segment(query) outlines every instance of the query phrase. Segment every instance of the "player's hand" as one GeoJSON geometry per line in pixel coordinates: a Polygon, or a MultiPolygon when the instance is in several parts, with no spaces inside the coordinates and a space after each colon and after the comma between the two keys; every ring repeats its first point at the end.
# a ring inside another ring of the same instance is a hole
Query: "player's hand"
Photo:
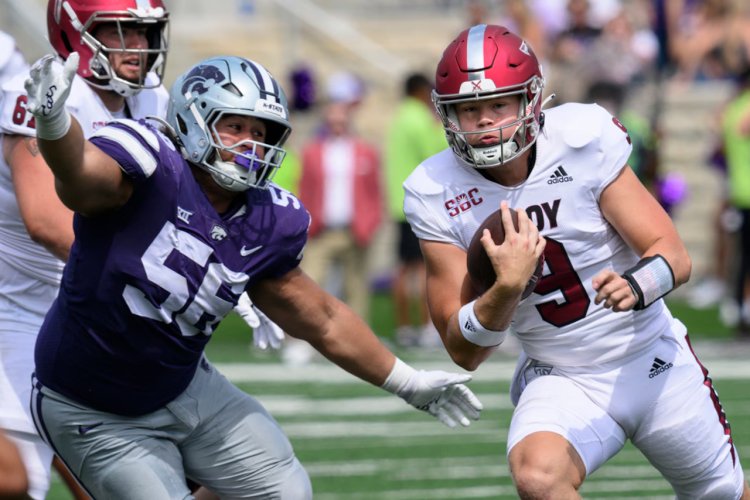
{"type": "Polygon", "coordinates": [[[592,288],[597,292],[594,300],[595,304],[602,304],[604,308],[611,309],[615,312],[621,312],[628,311],[634,308],[638,300],[637,296],[628,282],[619,274],[610,269],[606,269],[598,273],[592,280],[592,288]]]}
{"type": "Polygon", "coordinates": [[[253,330],[253,342],[256,347],[266,351],[267,348],[278,349],[281,347],[284,336],[283,330],[266,316],[262,311],[255,307],[247,293],[242,293],[235,310],[253,330]]]}
{"type": "Polygon", "coordinates": [[[471,381],[471,376],[467,374],[457,374],[439,370],[431,371],[417,370],[397,359],[393,370],[384,384],[383,388],[398,395],[413,406],[434,416],[445,425],[451,428],[455,427],[459,423],[463,426],[469,426],[471,421],[479,418],[483,405],[476,396],[464,383],[471,381]]]}
{"type": "Polygon", "coordinates": [[[504,236],[502,244],[496,244],[490,231],[485,228],[480,241],[494,268],[498,283],[504,288],[524,290],[535,271],[540,257],[544,251],[546,240],[541,236],[535,223],[532,222],[524,210],[517,210],[518,229],[515,228],[507,200],[502,200],[500,206],[504,236]]]}
{"type": "Polygon", "coordinates": [[[65,107],[65,103],[70,93],[72,82],[77,70],[79,61],[78,53],[72,52],[62,68],[54,64],[55,58],[51,55],[44,56],[33,65],[30,70],[30,76],[25,82],[25,87],[28,97],[27,109],[36,117],[37,136],[42,139],[55,140],[65,135],[70,127],[70,116],[65,107]]]}

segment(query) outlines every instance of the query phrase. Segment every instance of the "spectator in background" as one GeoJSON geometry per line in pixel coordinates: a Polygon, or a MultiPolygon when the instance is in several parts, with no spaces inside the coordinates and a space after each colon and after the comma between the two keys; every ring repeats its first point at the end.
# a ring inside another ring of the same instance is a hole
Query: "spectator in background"
{"type": "Polygon", "coordinates": [[[738,211],[741,216],[737,254],[739,258],[739,265],[735,275],[734,298],[739,315],[737,336],[744,339],[750,339],[750,295],[748,295],[748,279],[750,275],[750,66],[740,74],[738,80],[739,86],[737,95],[728,104],[723,114],[722,125],[724,150],[728,171],[729,203],[738,211]]]}
{"type": "Polygon", "coordinates": [[[295,151],[290,149],[282,162],[282,167],[274,177],[273,182],[284,189],[294,194],[299,194],[299,186],[302,168],[299,156],[295,151]]]}
{"type": "Polygon", "coordinates": [[[739,321],[739,310],[734,299],[726,296],[734,269],[736,245],[736,235],[741,224],[741,216],[729,201],[729,191],[726,160],[721,129],[721,112],[717,114],[710,127],[711,146],[706,163],[721,180],[721,192],[714,209],[712,241],[709,267],[705,275],[690,287],[685,298],[689,306],[698,309],[705,309],[719,304],[719,319],[725,326],[736,327],[739,321]]]}
{"type": "Polygon", "coordinates": [[[389,200],[388,204],[390,215],[398,227],[398,265],[392,288],[392,293],[396,315],[396,341],[403,346],[430,342],[428,335],[433,334],[433,341],[438,340],[429,319],[424,291],[425,281],[425,269],[418,241],[406,219],[403,210],[404,193],[402,184],[415,167],[427,158],[448,147],[442,127],[435,114],[431,98],[433,83],[422,73],[413,73],[406,77],[404,83],[404,97],[387,132],[385,163],[389,200]],[[419,309],[419,325],[413,325],[410,312],[414,305],[419,309]]]}
{"type": "MultiPolygon", "coordinates": [[[[298,120],[304,115],[308,115],[316,103],[316,80],[312,70],[307,64],[299,64],[292,69],[289,75],[290,99],[290,116],[297,115],[298,120]]],[[[301,171],[301,163],[293,137],[287,144],[287,153],[280,168],[274,177],[272,182],[293,193],[298,194],[301,171]]]]}
{"type": "Polygon", "coordinates": [[[471,25],[485,23],[487,22],[488,10],[486,0],[469,0],[465,3],[467,23],[471,25]]]}
{"type": "Polygon", "coordinates": [[[303,268],[316,282],[323,285],[333,266],[338,263],[342,266],[344,299],[362,318],[369,318],[369,281],[363,278],[363,273],[366,268],[368,248],[381,222],[383,203],[381,187],[381,169],[379,152],[355,133],[353,126],[354,109],[350,100],[338,100],[344,96],[334,95],[323,111],[323,124],[326,134],[307,143],[302,150],[301,161],[302,169],[298,195],[311,214],[311,221],[303,268]]]}
{"type": "Polygon", "coordinates": [[[604,26],[600,35],[594,39],[587,56],[585,67],[588,81],[607,81],[626,87],[635,82],[642,81],[653,72],[658,54],[658,40],[651,30],[637,25],[634,18],[638,15],[634,9],[640,4],[636,4],[628,10],[620,9],[604,26]],[[612,63],[617,60],[617,64],[612,63]]]}
{"type": "MultiPolygon", "coordinates": [[[[540,21],[543,27],[543,30],[549,40],[555,40],[561,32],[568,28],[570,20],[567,8],[569,0],[526,0],[526,3],[533,13],[534,17],[540,21]]],[[[596,0],[590,4],[589,17],[592,25],[600,27],[610,19],[615,11],[619,8],[621,4],[620,0],[596,0]]]]}
{"type": "Polygon", "coordinates": [[[685,0],[685,5],[678,20],[672,22],[678,26],[671,38],[673,54],[678,66],[677,78],[686,81],[712,79],[726,79],[738,74],[750,60],[750,34],[748,30],[750,23],[746,15],[742,15],[732,0],[710,0],[689,2],[685,0]]]}
{"type": "Polygon", "coordinates": [[[590,2],[586,0],[569,0],[567,5],[568,21],[567,28],[561,31],[553,43],[551,58],[554,65],[555,80],[566,83],[557,86],[558,96],[563,102],[578,101],[582,99],[590,82],[580,76],[588,74],[587,66],[590,62],[587,57],[594,43],[601,36],[602,28],[591,23],[590,2]]]}
{"type": "MultiPolygon", "coordinates": [[[[314,128],[312,140],[301,146],[299,156],[293,153],[284,158],[285,168],[291,167],[288,172],[282,172],[274,178],[274,182],[299,196],[311,214],[312,218],[303,268],[316,282],[347,303],[362,317],[367,319],[369,315],[370,291],[369,282],[361,276],[367,266],[369,247],[382,218],[382,196],[379,152],[357,135],[354,126],[354,118],[365,96],[366,90],[363,80],[352,72],[340,71],[331,75],[326,83],[322,119],[314,128]]],[[[316,354],[315,350],[306,342],[287,336],[280,355],[285,363],[298,365],[308,363],[316,354]]]]}
{"type": "Polygon", "coordinates": [[[507,0],[502,2],[504,11],[504,17],[499,24],[504,26],[521,36],[526,42],[530,44],[540,61],[545,65],[548,52],[548,41],[545,35],[545,30],[543,24],[534,14],[532,9],[525,0],[507,0]]]}

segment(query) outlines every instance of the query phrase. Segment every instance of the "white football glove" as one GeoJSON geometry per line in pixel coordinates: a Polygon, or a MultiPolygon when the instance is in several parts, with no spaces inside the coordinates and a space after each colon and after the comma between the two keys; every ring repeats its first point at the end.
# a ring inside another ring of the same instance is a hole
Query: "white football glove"
{"type": "Polygon", "coordinates": [[[254,345],[262,350],[266,350],[269,347],[273,349],[280,349],[284,337],[284,333],[282,329],[272,321],[261,311],[253,304],[247,293],[242,293],[237,304],[234,309],[245,321],[253,329],[253,341],[254,345]]]}
{"type": "Polygon", "coordinates": [[[55,57],[51,55],[44,56],[33,65],[30,70],[30,76],[25,82],[25,87],[28,97],[27,109],[36,117],[37,138],[49,140],[55,140],[64,136],[70,128],[71,122],[70,114],[65,108],[65,102],[69,95],[73,79],[76,73],[79,62],[79,56],[77,52],[72,52],[62,68],[55,64],[55,57]]]}
{"type": "Polygon", "coordinates": [[[459,423],[463,426],[470,426],[470,420],[478,420],[483,406],[476,396],[464,383],[471,380],[471,376],[467,374],[458,374],[438,370],[432,371],[416,370],[397,358],[394,367],[381,388],[397,395],[419,410],[425,411],[434,416],[448,427],[453,428],[459,423]]]}

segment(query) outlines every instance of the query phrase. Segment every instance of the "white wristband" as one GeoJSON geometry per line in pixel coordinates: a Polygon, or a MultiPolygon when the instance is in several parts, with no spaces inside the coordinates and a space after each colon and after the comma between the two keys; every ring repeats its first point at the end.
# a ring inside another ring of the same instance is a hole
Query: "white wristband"
{"type": "Polygon", "coordinates": [[[35,118],[36,124],[36,132],[37,138],[47,140],[56,140],[61,138],[66,135],[71,126],[71,115],[64,107],[57,113],[46,116],[41,116],[37,115],[35,118]]]}
{"type": "Polygon", "coordinates": [[[402,394],[416,370],[415,369],[398,358],[397,357],[395,363],[390,373],[381,387],[385,390],[404,398],[408,397],[411,394],[402,394]]]}
{"type": "Polygon", "coordinates": [[[479,321],[474,311],[474,306],[476,299],[461,307],[458,314],[458,319],[461,333],[467,341],[479,346],[486,347],[491,347],[499,345],[504,341],[508,330],[496,331],[490,330],[484,327],[479,321]]]}
{"type": "Polygon", "coordinates": [[[675,281],[674,275],[670,265],[663,256],[658,254],[650,257],[643,258],[633,267],[624,272],[622,276],[629,284],[637,300],[634,310],[640,310],[644,309],[667,294],[674,289],[675,281]]]}

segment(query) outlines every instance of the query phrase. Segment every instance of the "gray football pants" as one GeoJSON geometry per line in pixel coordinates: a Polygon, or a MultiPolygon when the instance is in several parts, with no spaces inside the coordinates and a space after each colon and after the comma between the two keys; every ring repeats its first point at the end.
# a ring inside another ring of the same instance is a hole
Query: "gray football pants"
{"type": "Polygon", "coordinates": [[[161,409],[141,417],[125,417],[88,408],[45,387],[36,381],[31,400],[32,412],[36,425],[42,436],[62,458],[92,496],[97,499],[160,500],[193,498],[185,481],[186,477],[206,487],[224,499],[253,499],[304,500],[313,498],[309,477],[294,454],[290,443],[277,423],[259,402],[233,385],[208,362],[202,362],[189,386],[181,395],[161,409]]]}

